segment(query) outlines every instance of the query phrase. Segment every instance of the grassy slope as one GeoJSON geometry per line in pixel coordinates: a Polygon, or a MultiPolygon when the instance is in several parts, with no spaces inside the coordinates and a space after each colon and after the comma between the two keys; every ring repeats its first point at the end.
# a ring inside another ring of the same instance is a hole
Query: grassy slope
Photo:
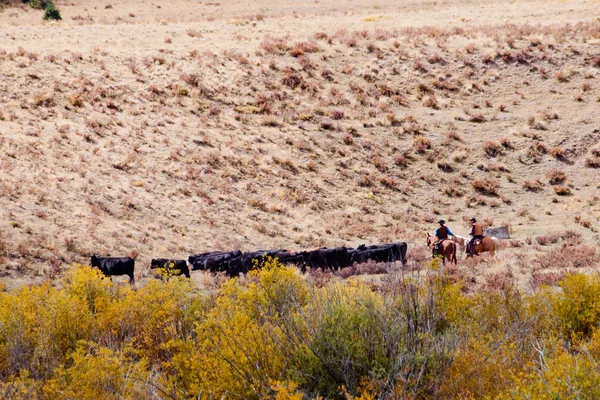
{"type": "MultiPolygon", "coordinates": [[[[383,8],[384,19],[359,15],[305,16],[301,22],[253,14],[243,17],[179,23],[172,17],[162,23],[116,24],[96,16],[96,23],[70,19],[74,25],[17,24],[0,45],[1,88],[0,159],[2,170],[0,209],[5,272],[13,281],[52,271],[49,265],[84,259],[91,253],[114,254],[138,253],[143,264],[154,256],[179,256],[210,249],[301,247],[406,240],[420,245],[422,232],[443,216],[457,234],[466,232],[464,220],[475,214],[491,225],[510,224],[517,238],[568,228],[580,230],[588,241],[597,241],[599,210],[597,171],[584,166],[600,140],[598,112],[599,88],[598,21],[575,27],[558,23],[546,28],[522,24],[514,26],[464,24],[460,29],[431,27],[421,20],[422,29],[393,28],[393,20],[402,18],[392,8],[383,8]],[[551,170],[564,171],[572,196],[557,196],[546,175],[551,170]],[[496,193],[478,193],[473,185],[487,181],[496,193]],[[564,153],[564,159],[551,156],[551,150],[564,153]]],[[[82,13],[64,6],[66,19],[82,13]]],[[[96,13],[126,12],[117,5],[96,13]]]]}

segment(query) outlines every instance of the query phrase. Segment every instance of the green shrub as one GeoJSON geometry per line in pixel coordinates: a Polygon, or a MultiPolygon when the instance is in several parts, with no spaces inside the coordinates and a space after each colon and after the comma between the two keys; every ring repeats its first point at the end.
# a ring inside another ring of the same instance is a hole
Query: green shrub
{"type": "Polygon", "coordinates": [[[55,7],[54,3],[50,1],[46,4],[43,19],[46,20],[61,20],[62,18],[59,10],[55,7]]]}

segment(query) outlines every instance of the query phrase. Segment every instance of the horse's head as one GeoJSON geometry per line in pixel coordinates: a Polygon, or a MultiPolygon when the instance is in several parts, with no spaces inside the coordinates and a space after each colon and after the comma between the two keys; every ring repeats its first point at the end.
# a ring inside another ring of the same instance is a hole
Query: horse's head
{"type": "Polygon", "coordinates": [[[427,246],[431,246],[431,245],[433,242],[433,237],[428,231],[427,236],[427,246]]]}

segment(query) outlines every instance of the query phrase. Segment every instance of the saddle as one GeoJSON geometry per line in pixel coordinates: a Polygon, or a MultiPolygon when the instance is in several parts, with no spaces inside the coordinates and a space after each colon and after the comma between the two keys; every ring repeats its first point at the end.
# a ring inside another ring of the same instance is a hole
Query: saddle
{"type": "Polygon", "coordinates": [[[475,251],[475,247],[481,244],[483,237],[481,238],[475,238],[471,240],[468,244],[468,248],[467,249],[469,254],[473,255],[477,255],[475,251]]]}
{"type": "Polygon", "coordinates": [[[439,255],[440,253],[440,247],[442,243],[446,240],[450,240],[448,239],[443,239],[434,243],[433,255],[439,255]]]}

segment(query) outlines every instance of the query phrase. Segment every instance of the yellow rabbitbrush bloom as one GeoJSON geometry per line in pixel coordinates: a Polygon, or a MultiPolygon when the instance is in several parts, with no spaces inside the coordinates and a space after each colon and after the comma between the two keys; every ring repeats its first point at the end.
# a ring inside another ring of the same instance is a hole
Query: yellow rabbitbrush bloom
{"type": "Polygon", "coordinates": [[[192,381],[181,374],[179,379],[187,382],[186,387],[203,398],[261,398],[274,395],[275,389],[272,385],[273,380],[284,381],[289,361],[288,355],[292,353],[291,343],[286,341],[278,317],[286,312],[287,303],[297,304],[306,301],[306,285],[302,278],[292,269],[279,267],[274,261],[267,261],[262,270],[249,273],[247,285],[236,279],[232,279],[223,285],[215,306],[197,327],[198,347],[195,351],[187,346],[192,353],[189,357],[181,353],[174,357],[172,366],[176,369],[191,372],[192,381]]]}
{"type": "Polygon", "coordinates": [[[64,361],[65,356],[73,349],[78,340],[89,338],[93,322],[91,313],[86,303],[71,292],[45,284],[40,286],[21,289],[12,293],[0,293],[0,330],[2,334],[0,341],[0,373],[9,375],[18,373],[22,369],[27,369],[33,378],[37,379],[46,377],[52,374],[54,368],[64,361]]]}
{"type": "Polygon", "coordinates": [[[174,340],[181,339],[190,334],[193,329],[193,323],[185,322],[184,312],[191,302],[190,291],[190,283],[180,279],[167,283],[152,281],[140,289],[135,290],[128,286],[123,286],[114,288],[110,297],[99,299],[96,306],[97,310],[96,320],[98,325],[97,342],[108,347],[115,348],[121,343],[131,341],[136,352],[154,362],[159,362],[169,359],[172,353],[169,348],[174,340]]]}
{"type": "Polygon", "coordinates": [[[563,291],[554,296],[552,303],[561,325],[565,339],[575,341],[590,337],[594,329],[600,322],[600,279],[597,275],[591,276],[580,274],[568,274],[559,284],[563,291]]]}
{"type": "Polygon", "coordinates": [[[71,355],[71,365],[67,368],[61,367],[56,370],[55,375],[44,387],[44,394],[48,399],[59,398],[88,400],[105,399],[136,399],[144,397],[138,389],[140,381],[146,380],[145,364],[136,365],[127,359],[122,352],[116,352],[104,347],[99,347],[92,343],[83,341],[78,343],[76,351],[71,355]]]}
{"type": "Polygon", "coordinates": [[[563,349],[559,349],[555,355],[548,354],[547,358],[541,354],[539,361],[535,367],[530,368],[530,372],[523,375],[514,385],[502,387],[503,392],[496,397],[499,399],[545,399],[549,400],[560,399],[595,399],[600,398],[600,371],[598,371],[598,363],[599,359],[591,357],[589,353],[571,354],[563,349]]]}
{"type": "Polygon", "coordinates": [[[387,274],[379,284],[367,283],[358,278],[342,279],[336,275],[324,280],[285,267],[270,259],[243,278],[228,280],[215,295],[198,293],[193,281],[177,278],[165,283],[154,279],[137,286],[114,285],[94,268],[73,265],[55,285],[47,284],[0,293],[0,397],[15,399],[136,399],[140,398],[259,399],[341,398],[353,399],[398,398],[407,399],[454,398],[600,398],[600,332],[600,279],[594,276],[568,276],[555,288],[544,288],[528,295],[507,287],[466,294],[441,267],[417,272],[387,274]]]}

